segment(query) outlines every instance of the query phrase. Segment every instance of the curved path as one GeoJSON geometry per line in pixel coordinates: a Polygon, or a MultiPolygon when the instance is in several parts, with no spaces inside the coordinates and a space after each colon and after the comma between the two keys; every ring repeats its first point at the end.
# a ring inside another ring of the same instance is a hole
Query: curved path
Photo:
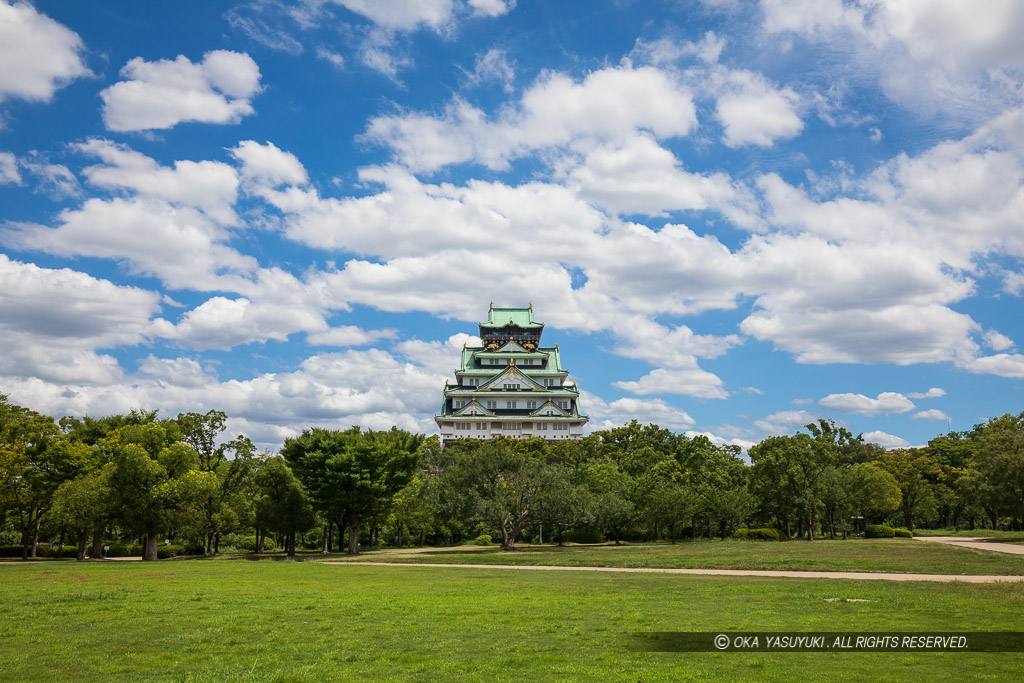
{"type": "Polygon", "coordinates": [[[1011,554],[1024,554],[1024,545],[1018,545],[1011,543],[998,542],[990,538],[978,537],[965,537],[934,536],[930,537],[915,537],[915,540],[934,542],[958,546],[1011,554]]]}
{"type": "Polygon", "coordinates": [[[1024,576],[915,574],[858,572],[802,571],[703,569],[663,568],[624,568],[620,567],[509,565],[483,564],[397,563],[360,561],[327,561],[323,564],[417,568],[462,568],[562,571],[616,572],[625,573],[658,573],[700,575],[748,576],[775,578],[813,578],[836,579],[981,583],[1016,582],[1024,582],[1024,576]]]}

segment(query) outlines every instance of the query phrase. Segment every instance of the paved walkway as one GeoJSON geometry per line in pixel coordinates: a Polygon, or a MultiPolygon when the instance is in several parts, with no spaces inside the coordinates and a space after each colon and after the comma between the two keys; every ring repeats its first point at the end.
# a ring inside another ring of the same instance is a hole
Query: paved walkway
{"type": "Polygon", "coordinates": [[[1013,554],[1024,554],[1024,545],[1019,545],[1011,543],[999,542],[991,538],[979,537],[919,536],[915,540],[934,542],[948,544],[961,547],[966,547],[997,552],[1013,554]]]}
{"type": "Polygon", "coordinates": [[[416,568],[458,568],[563,571],[613,572],[626,573],[655,573],[701,575],[746,576],[777,578],[810,578],[902,581],[960,582],[973,583],[1024,582],[1024,576],[915,574],[856,572],[795,571],[663,568],[578,567],[562,566],[472,564],[398,563],[351,561],[327,561],[323,564],[416,568]]]}

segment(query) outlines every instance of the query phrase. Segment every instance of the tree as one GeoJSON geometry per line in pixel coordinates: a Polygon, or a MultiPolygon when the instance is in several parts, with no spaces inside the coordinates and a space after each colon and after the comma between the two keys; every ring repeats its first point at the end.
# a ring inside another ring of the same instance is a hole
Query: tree
{"type": "Polygon", "coordinates": [[[876,516],[882,517],[899,508],[901,497],[900,489],[894,477],[889,473],[875,465],[868,463],[858,463],[831,469],[823,477],[823,496],[831,537],[835,538],[835,531],[838,526],[844,540],[849,530],[849,519],[853,511],[865,518],[865,525],[876,516]]]}
{"type": "Polygon", "coordinates": [[[419,465],[424,438],[396,428],[379,432],[354,427],[345,431],[317,429],[306,429],[301,436],[285,440],[281,454],[309,492],[316,507],[327,519],[342,521],[349,529],[349,554],[357,554],[360,524],[369,514],[388,511],[394,495],[408,484],[419,465]]]}
{"type": "Polygon", "coordinates": [[[71,530],[77,540],[77,561],[85,560],[89,532],[96,528],[105,526],[110,515],[112,492],[110,486],[112,466],[94,470],[62,484],[56,491],[52,513],[59,524],[71,530]]]}
{"type": "Polygon", "coordinates": [[[915,519],[928,518],[934,511],[934,501],[931,484],[926,476],[937,473],[937,466],[929,461],[926,455],[915,449],[878,454],[875,464],[892,475],[899,486],[901,497],[899,508],[906,528],[912,531],[915,527],[915,519]]]}
{"type": "Polygon", "coordinates": [[[167,470],[147,453],[146,449],[135,443],[129,443],[117,448],[111,478],[111,488],[117,492],[116,516],[131,533],[145,536],[143,560],[157,560],[157,537],[159,530],[166,521],[163,502],[159,496],[159,488],[168,478],[167,470]]]}
{"type": "Polygon", "coordinates": [[[179,440],[180,432],[174,423],[129,424],[111,432],[99,444],[111,450],[113,462],[111,486],[117,493],[115,515],[129,532],[143,537],[143,560],[156,560],[159,532],[168,530],[176,520],[186,520],[195,523],[201,518],[203,504],[217,487],[216,474],[199,469],[199,456],[193,448],[179,440]]]}
{"type": "Polygon", "coordinates": [[[53,419],[17,405],[9,403],[5,395],[0,394],[0,507],[15,512],[22,537],[22,558],[35,557],[43,515],[50,509],[57,489],[62,483],[74,478],[87,467],[90,453],[87,448],[63,439],[53,419]]]}
{"type": "Polygon", "coordinates": [[[544,485],[539,492],[534,518],[537,523],[553,527],[557,532],[558,545],[564,545],[563,535],[565,530],[584,525],[590,521],[593,509],[593,497],[585,488],[574,481],[574,473],[571,467],[561,464],[548,464],[544,485]]]}
{"type": "Polygon", "coordinates": [[[975,459],[977,469],[981,472],[993,483],[998,482],[1004,509],[1014,518],[1016,529],[1024,528],[1024,412],[1018,415],[1005,414],[1000,417],[990,419],[979,435],[977,451],[975,459]]]}
{"type": "Polygon", "coordinates": [[[791,436],[770,437],[750,449],[749,454],[753,464],[752,477],[756,483],[755,487],[764,505],[786,524],[787,537],[791,537],[790,522],[795,518],[801,520],[808,532],[807,540],[812,540],[818,511],[823,504],[822,498],[825,473],[835,464],[836,456],[832,432],[815,427],[819,434],[814,438],[801,433],[791,436]]]}
{"type": "Polygon", "coordinates": [[[635,509],[629,495],[634,485],[633,478],[619,470],[614,461],[607,460],[590,463],[584,470],[582,484],[591,496],[591,519],[608,536],[610,531],[614,537],[615,543],[619,545],[622,528],[628,523],[635,509]]]}
{"type": "Polygon", "coordinates": [[[544,443],[533,444],[505,438],[476,442],[466,447],[459,462],[445,474],[445,489],[460,492],[461,512],[466,516],[489,524],[502,531],[502,550],[515,551],[514,544],[520,532],[533,522],[538,510],[542,491],[547,483],[543,451],[537,452],[534,447],[544,443]]]}
{"type": "Polygon", "coordinates": [[[255,475],[255,481],[260,493],[255,505],[257,522],[260,527],[282,534],[286,540],[286,549],[289,557],[295,557],[295,533],[305,531],[313,526],[315,519],[310,500],[301,484],[282,457],[278,456],[267,460],[255,475]]]}

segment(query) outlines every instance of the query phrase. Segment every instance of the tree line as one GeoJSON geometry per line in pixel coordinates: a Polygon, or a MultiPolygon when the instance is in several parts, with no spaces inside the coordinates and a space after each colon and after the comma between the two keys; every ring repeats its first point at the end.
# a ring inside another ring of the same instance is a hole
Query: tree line
{"type": "Polygon", "coordinates": [[[23,558],[35,557],[41,547],[74,548],[78,558],[99,557],[109,543],[138,543],[144,559],[156,560],[167,543],[191,553],[217,554],[223,548],[261,553],[275,547],[294,557],[297,547],[327,551],[386,545],[440,545],[493,538],[510,551],[518,541],[584,542],[726,538],[749,526],[773,529],[786,538],[846,537],[875,522],[906,526],[1024,528],[1024,413],[993,418],[967,431],[940,435],[921,448],[886,451],[826,419],[805,426],[806,432],[766,438],[743,455],[739,448],[635,422],[576,440],[459,440],[442,449],[437,437],[400,431],[309,429],[285,442],[279,453],[259,452],[248,437],[225,438],[226,414],[214,410],[168,418],[143,410],[100,418],[52,418],[14,404],[0,394],[0,546],[19,546],[23,558]]]}

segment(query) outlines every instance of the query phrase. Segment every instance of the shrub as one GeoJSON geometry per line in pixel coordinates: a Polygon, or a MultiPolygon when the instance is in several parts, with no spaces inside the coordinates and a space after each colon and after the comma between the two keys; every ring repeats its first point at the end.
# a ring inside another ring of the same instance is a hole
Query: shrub
{"type": "Polygon", "coordinates": [[[142,545],[131,545],[116,543],[109,543],[109,549],[106,555],[108,557],[127,557],[142,556],[142,545]]]}
{"type": "Polygon", "coordinates": [[[760,528],[756,529],[751,529],[748,535],[751,539],[766,541],[781,541],[785,540],[784,534],[777,529],[773,528],[760,528]]]}
{"type": "Polygon", "coordinates": [[[492,539],[490,535],[486,534],[482,534],[474,540],[475,545],[486,546],[492,544],[492,539]]]}
{"type": "MultiPolygon", "coordinates": [[[[593,528],[583,528],[569,531],[565,533],[565,541],[583,544],[594,544],[603,542],[604,539],[599,529],[593,528]]],[[[557,532],[552,534],[552,539],[557,540],[557,532]]]]}
{"type": "Polygon", "coordinates": [[[738,529],[734,532],[733,537],[739,539],[766,541],[782,541],[784,538],[783,534],[776,529],[772,528],[756,528],[754,529],[738,529]]]}
{"type": "Polygon", "coordinates": [[[904,538],[913,538],[913,534],[910,530],[903,528],[895,528],[893,529],[895,537],[904,538]]]}
{"type": "Polygon", "coordinates": [[[162,545],[158,547],[158,558],[164,559],[186,554],[186,547],[179,545],[162,545]]]}
{"type": "MultiPolygon", "coordinates": [[[[20,558],[22,554],[22,545],[5,545],[0,547],[0,557],[7,558],[20,558]]],[[[57,547],[51,547],[43,545],[39,545],[36,549],[36,557],[41,558],[50,558],[57,557],[57,547]]],[[[74,558],[77,554],[77,545],[66,545],[63,550],[62,557],[69,557],[74,558]]]]}
{"type": "Polygon", "coordinates": [[[865,527],[863,534],[865,538],[892,538],[896,535],[894,529],[888,525],[880,524],[876,524],[865,527]]]}

